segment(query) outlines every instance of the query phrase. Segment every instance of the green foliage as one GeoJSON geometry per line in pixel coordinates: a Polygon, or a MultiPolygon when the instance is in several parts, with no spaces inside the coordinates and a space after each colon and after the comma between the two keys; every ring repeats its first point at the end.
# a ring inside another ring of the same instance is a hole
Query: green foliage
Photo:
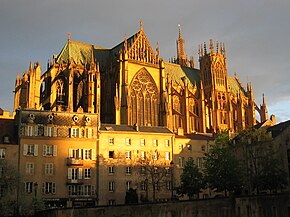
{"type": "Polygon", "coordinates": [[[211,189],[215,189],[219,192],[224,191],[226,195],[228,191],[234,191],[240,189],[241,185],[241,170],[239,162],[235,157],[231,148],[228,137],[227,132],[224,132],[219,135],[215,141],[215,144],[211,146],[209,152],[205,157],[205,167],[204,171],[207,184],[211,189]]]}
{"type": "Polygon", "coordinates": [[[257,129],[252,128],[244,131],[240,133],[236,139],[236,147],[242,155],[240,156],[245,163],[247,176],[244,181],[244,184],[249,192],[252,192],[254,189],[258,194],[260,190],[267,190],[271,191],[283,188],[287,183],[287,176],[285,171],[283,168],[283,164],[281,154],[281,150],[275,146],[271,137],[267,132],[265,128],[257,129]]]}
{"type": "Polygon", "coordinates": [[[201,190],[201,189],[205,187],[203,179],[203,175],[199,170],[197,166],[197,165],[194,164],[193,161],[187,161],[184,167],[183,172],[180,177],[181,184],[179,187],[178,186],[177,193],[183,196],[183,195],[187,195],[190,199],[194,197],[194,195],[198,195],[201,190]]]}

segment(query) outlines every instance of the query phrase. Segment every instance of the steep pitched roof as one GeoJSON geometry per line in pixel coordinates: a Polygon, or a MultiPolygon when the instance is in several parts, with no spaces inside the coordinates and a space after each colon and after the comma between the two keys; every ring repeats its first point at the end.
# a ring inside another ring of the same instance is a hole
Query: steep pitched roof
{"type": "Polygon", "coordinates": [[[240,93],[244,93],[245,95],[245,91],[238,79],[236,77],[232,77],[228,76],[227,80],[228,82],[228,86],[230,93],[232,93],[234,95],[238,95],[240,93]]]}
{"type": "Polygon", "coordinates": [[[57,64],[62,62],[67,63],[71,60],[78,64],[90,63],[91,61],[92,53],[94,50],[94,57],[97,58],[101,58],[103,57],[102,52],[108,52],[108,49],[103,48],[99,46],[95,46],[90,44],[85,43],[72,40],[68,40],[64,47],[58,56],[56,60],[57,64]]]}
{"type": "Polygon", "coordinates": [[[168,63],[170,62],[166,62],[164,63],[165,67],[165,73],[169,73],[168,74],[174,82],[178,84],[182,84],[183,82],[182,80],[184,77],[188,79],[192,86],[193,85],[196,83],[198,85],[200,82],[200,70],[188,67],[182,66],[178,64],[168,63]]]}

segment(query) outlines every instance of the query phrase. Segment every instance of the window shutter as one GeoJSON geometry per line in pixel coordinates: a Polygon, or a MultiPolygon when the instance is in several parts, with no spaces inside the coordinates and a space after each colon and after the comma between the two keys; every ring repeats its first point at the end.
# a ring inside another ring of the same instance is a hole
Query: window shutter
{"type": "Polygon", "coordinates": [[[56,183],[52,183],[52,194],[56,194],[56,183]]]}
{"type": "Polygon", "coordinates": [[[46,126],[44,126],[44,136],[48,136],[48,127],[46,126]]]}
{"type": "Polygon", "coordinates": [[[72,168],[68,168],[68,179],[72,179],[72,168]]]}
{"type": "Polygon", "coordinates": [[[43,145],[43,156],[46,156],[47,146],[45,145],[43,145]]]}
{"type": "Polygon", "coordinates": [[[38,156],[38,145],[36,144],[34,144],[34,156],[38,156]]]}
{"type": "Polygon", "coordinates": [[[78,179],[82,179],[82,168],[79,168],[78,171],[78,179]]]}
{"type": "Polygon", "coordinates": [[[73,158],[73,149],[69,149],[69,157],[72,158],[73,158]]]}
{"type": "Polygon", "coordinates": [[[96,150],[95,149],[91,149],[92,156],[92,160],[95,161],[96,159],[96,150]]]}
{"type": "Polygon", "coordinates": [[[83,149],[78,149],[78,157],[79,159],[83,159],[83,149]]]}
{"type": "Polygon", "coordinates": [[[33,128],[33,136],[38,136],[38,126],[36,124],[33,128]]]}
{"type": "Polygon", "coordinates": [[[27,144],[24,144],[23,149],[23,155],[27,155],[27,144]]]}
{"type": "Polygon", "coordinates": [[[53,156],[57,156],[57,145],[53,145],[53,156]]]}

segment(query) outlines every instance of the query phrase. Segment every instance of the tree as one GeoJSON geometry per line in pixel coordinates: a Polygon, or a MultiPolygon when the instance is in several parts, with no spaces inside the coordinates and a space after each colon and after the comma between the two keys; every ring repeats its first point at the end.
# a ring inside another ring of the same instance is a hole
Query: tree
{"type": "Polygon", "coordinates": [[[7,161],[1,158],[0,163],[0,207],[1,213],[0,211],[0,216],[8,216],[12,214],[16,211],[16,190],[20,179],[17,171],[14,167],[7,163],[7,161]]]}
{"type": "Polygon", "coordinates": [[[226,197],[228,192],[236,191],[241,187],[241,183],[240,166],[239,161],[235,157],[233,153],[232,148],[230,145],[229,138],[227,132],[223,132],[216,138],[214,145],[211,146],[209,152],[206,154],[204,167],[205,179],[209,188],[214,189],[219,192],[224,191],[226,197]]]}
{"type": "Polygon", "coordinates": [[[198,198],[201,191],[201,189],[205,187],[203,176],[203,175],[197,166],[193,161],[187,161],[185,164],[183,171],[183,172],[180,177],[181,185],[178,187],[177,192],[179,194],[183,196],[183,195],[187,195],[191,200],[196,194],[198,198]]]}
{"type": "Polygon", "coordinates": [[[138,195],[136,191],[136,189],[130,188],[129,189],[126,193],[125,200],[125,204],[138,204],[138,195]]]}
{"type": "Polygon", "coordinates": [[[145,178],[144,179],[143,181],[146,186],[146,200],[148,200],[148,194],[149,186],[151,186],[152,194],[152,198],[154,202],[156,199],[156,190],[158,190],[163,184],[164,186],[164,181],[166,181],[167,173],[168,175],[169,168],[165,161],[162,159],[160,159],[160,153],[156,151],[152,152],[152,151],[146,153],[146,156],[144,156],[139,159],[138,158],[137,164],[139,167],[140,175],[145,178]]]}
{"type": "Polygon", "coordinates": [[[246,190],[250,193],[254,190],[258,193],[262,190],[267,190],[271,191],[283,188],[287,183],[287,176],[284,168],[280,151],[277,147],[276,149],[272,138],[267,132],[266,129],[262,128],[258,129],[253,128],[242,131],[235,139],[235,146],[236,152],[243,153],[239,157],[245,162],[247,175],[245,181],[246,190]]]}

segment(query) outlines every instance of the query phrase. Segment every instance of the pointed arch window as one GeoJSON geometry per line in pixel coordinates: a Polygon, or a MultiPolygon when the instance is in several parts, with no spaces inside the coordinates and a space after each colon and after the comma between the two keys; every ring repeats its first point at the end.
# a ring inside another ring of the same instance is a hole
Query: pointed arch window
{"type": "Polygon", "coordinates": [[[56,100],[58,105],[63,105],[65,101],[65,93],[64,84],[63,80],[59,79],[58,81],[57,79],[56,86],[56,100]]]}
{"type": "Polygon", "coordinates": [[[159,96],[157,87],[151,75],[145,69],[141,69],[135,76],[132,81],[129,88],[129,95],[131,102],[131,109],[130,113],[132,122],[129,124],[134,124],[152,126],[158,126],[158,112],[159,96]]]}

